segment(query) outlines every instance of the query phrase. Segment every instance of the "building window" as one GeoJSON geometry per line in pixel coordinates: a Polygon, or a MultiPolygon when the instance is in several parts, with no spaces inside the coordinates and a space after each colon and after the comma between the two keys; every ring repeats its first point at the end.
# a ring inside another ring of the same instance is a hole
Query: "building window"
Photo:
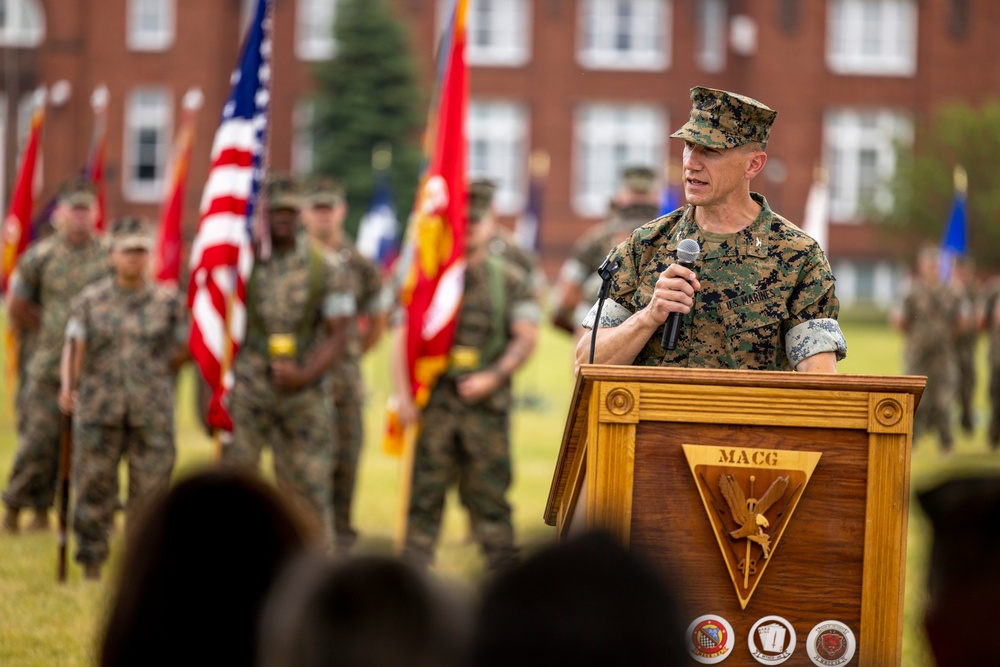
{"type": "Polygon", "coordinates": [[[916,70],[917,10],[914,0],[828,0],[827,63],[832,71],[839,74],[913,76],[916,70]]]}
{"type": "Polygon", "coordinates": [[[38,0],[0,0],[0,46],[23,46],[30,47],[39,45],[44,37],[45,32],[44,13],[38,0]]]}
{"type": "Polygon", "coordinates": [[[291,148],[291,169],[294,175],[304,176],[310,174],[313,169],[315,136],[313,130],[313,126],[315,115],[315,103],[311,100],[300,100],[295,106],[292,119],[293,141],[291,148]]]}
{"type": "Polygon", "coordinates": [[[718,72],[723,70],[725,66],[728,11],[727,0],[702,0],[697,5],[697,35],[698,39],[696,59],[700,67],[706,72],[718,72]]]}
{"type": "Polygon", "coordinates": [[[333,57],[336,51],[336,45],[333,34],[333,29],[336,16],[337,0],[298,0],[297,4],[296,39],[296,54],[300,60],[315,61],[327,60],[333,57]]]}
{"type": "Polygon", "coordinates": [[[658,173],[665,157],[665,136],[666,118],[658,108],[644,105],[614,105],[597,104],[580,107],[574,115],[574,143],[573,152],[574,178],[572,200],[575,211],[580,215],[594,217],[606,215],[609,200],[619,185],[622,168],[629,165],[648,165],[658,173]]]}
{"type": "Polygon", "coordinates": [[[824,120],[824,143],[830,177],[830,205],[831,219],[838,221],[856,221],[873,215],[886,213],[892,207],[893,201],[888,184],[895,171],[896,163],[895,145],[900,142],[908,145],[912,140],[912,123],[909,117],[897,112],[885,110],[856,110],[842,109],[828,112],[824,120]]]}
{"type": "Polygon", "coordinates": [[[175,6],[174,0],[128,0],[127,27],[127,45],[129,49],[143,51],[162,51],[170,47],[174,40],[175,6]]]}
{"type": "Polygon", "coordinates": [[[529,0],[471,0],[468,7],[467,41],[468,49],[467,56],[470,65],[489,66],[519,66],[525,64],[530,59],[530,41],[531,33],[529,13],[529,0]]]}
{"type": "Polygon", "coordinates": [[[527,115],[523,107],[513,102],[473,100],[469,104],[468,125],[468,169],[470,174],[495,180],[497,187],[493,203],[500,214],[515,214],[520,212],[524,205],[524,189],[526,177],[529,136],[527,115]]]}
{"type": "Polygon", "coordinates": [[[672,0],[583,0],[580,6],[580,32],[578,60],[585,67],[597,69],[621,69],[660,70],[669,67],[669,47],[672,0]]]}
{"type": "Polygon", "coordinates": [[[170,96],[165,89],[151,87],[135,89],[127,98],[125,137],[125,161],[123,189],[126,197],[133,201],[157,201],[161,198],[169,149],[169,138],[171,129],[172,111],[170,96]]]}

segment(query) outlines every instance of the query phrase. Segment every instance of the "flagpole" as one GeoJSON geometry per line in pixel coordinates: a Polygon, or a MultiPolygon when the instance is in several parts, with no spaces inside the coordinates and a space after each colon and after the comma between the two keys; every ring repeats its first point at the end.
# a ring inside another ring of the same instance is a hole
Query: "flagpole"
{"type": "Polygon", "coordinates": [[[232,85],[212,147],[212,164],[202,198],[198,231],[192,243],[188,303],[191,314],[189,345],[191,355],[213,392],[207,424],[214,429],[216,457],[221,458],[223,433],[232,430],[232,420],[226,408],[225,397],[232,385],[231,371],[244,334],[234,326],[245,326],[243,288],[249,279],[254,262],[252,221],[261,208],[258,204],[259,185],[266,167],[266,152],[268,108],[270,104],[272,0],[257,0],[253,22],[246,33],[237,66],[231,79],[232,85]],[[251,134],[252,141],[237,140],[251,134]]]}
{"type": "Polygon", "coordinates": [[[86,169],[88,178],[97,189],[97,197],[98,209],[95,229],[102,234],[107,224],[106,217],[106,197],[103,172],[104,168],[104,158],[107,130],[107,111],[110,97],[108,87],[102,83],[93,90],[90,101],[94,116],[94,126],[92,142],[89,148],[86,169]]]}

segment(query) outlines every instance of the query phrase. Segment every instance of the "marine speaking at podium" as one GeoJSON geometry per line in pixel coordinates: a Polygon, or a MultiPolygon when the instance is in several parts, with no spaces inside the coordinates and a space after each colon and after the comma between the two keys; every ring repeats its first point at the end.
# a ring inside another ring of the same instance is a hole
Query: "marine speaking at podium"
{"type": "Polygon", "coordinates": [[[588,330],[576,347],[577,367],[590,359],[592,329],[598,327],[592,362],[600,364],[663,366],[836,373],[836,363],[847,355],[846,341],[838,323],[839,302],[835,294],[835,279],[823,250],[811,237],[772,210],[763,196],[750,190],[750,182],[762,171],[767,160],[766,147],[777,112],[757,101],[740,94],[701,87],[691,89],[692,108],[688,122],[670,136],[683,139],[683,184],[687,205],[638,228],[609,254],[609,263],[618,268],[608,279],[607,298],[599,309],[595,303],[582,324],[588,330]]]}

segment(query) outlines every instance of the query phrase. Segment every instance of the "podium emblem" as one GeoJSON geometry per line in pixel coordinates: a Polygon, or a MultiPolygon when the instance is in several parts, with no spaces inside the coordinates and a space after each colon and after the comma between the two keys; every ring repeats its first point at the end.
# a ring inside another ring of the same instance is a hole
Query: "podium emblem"
{"type": "Polygon", "coordinates": [[[684,444],[683,449],[691,471],[742,608],[746,608],[781,538],[821,456],[820,452],[711,446],[684,444]]]}
{"type": "Polygon", "coordinates": [[[731,624],[723,617],[712,614],[697,617],[687,628],[687,645],[690,656],[697,662],[703,664],[715,664],[721,662],[729,657],[735,644],[735,635],[731,624]]]}
{"type": "Polygon", "coordinates": [[[782,617],[771,615],[760,619],[752,627],[748,637],[748,644],[751,655],[759,662],[763,664],[780,664],[788,660],[794,651],[796,644],[796,634],[791,623],[782,617]]]}
{"type": "Polygon", "coordinates": [[[854,634],[846,624],[833,620],[828,620],[816,625],[809,633],[806,646],[808,656],[814,664],[820,667],[836,667],[849,663],[854,656],[857,644],[854,634]]]}

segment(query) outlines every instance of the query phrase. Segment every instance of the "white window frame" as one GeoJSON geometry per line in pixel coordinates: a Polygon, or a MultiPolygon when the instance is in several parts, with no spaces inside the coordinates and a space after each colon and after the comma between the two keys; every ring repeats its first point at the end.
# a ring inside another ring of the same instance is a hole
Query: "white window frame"
{"type": "Polygon", "coordinates": [[[305,176],[312,173],[315,154],[314,150],[315,144],[313,128],[315,113],[315,102],[311,99],[301,99],[295,105],[292,115],[292,123],[293,135],[290,160],[292,174],[299,176],[305,176]]]}
{"type": "Polygon", "coordinates": [[[829,69],[836,74],[879,76],[912,76],[916,74],[917,54],[918,8],[914,0],[827,0],[827,30],[826,59],[829,69]]]}
{"type": "Polygon", "coordinates": [[[126,22],[126,42],[128,49],[136,51],[163,51],[168,49],[173,45],[175,37],[176,7],[175,0],[128,0],[128,6],[126,22]],[[151,20],[157,24],[151,29],[146,25],[146,20],[151,20]]]}
{"type": "Polygon", "coordinates": [[[578,39],[577,60],[581,66],[591,69],[660,71],[669,68],[672,37],[673,0],[582,0],[578,6],[578,39]],[[623,6],[631,7],[631,18],[627,26],[622,26],[617,10],[623,6]],[[623,35],[629,38],[630,44],[623,47],[614,42],[623,35]],[[624,32],[615,32],[619,28],[624,28],[624,32]]]}
{"type": "MultiPolygon", "coordinates": [[[[467,63],[474,66],[500,66],[512,67],[521,66],[529,62],[531,54],[531,0],[470,0],[467,10],[467,63]]],[[[439,4],[447,7],[447,1],[439,4]]]]}
{"type": "Polygon", "coordinates": [[[154,203],[162,199],[167,173],[167,166],[171,144],[173,120],[173,101],[169,89],[157,86],[146,86],[133,89],[126,98],[124,147],[123,192],[129,201],[154,203]],[[140,158],[141,147],[136,133],[150,129],[157,133],[154,145],[154,178],[141,180],[136,172],[140,158]]]}
{"type": "Polygon", "coordinates": [[[876,212],[885,213],[893,207],[893,196],[888,184],[895,172],[897,160],[897,144],[912,145],[913,135],[913,122],[908,113],[890,109],[868,109],[840,108],[828,110],[824,117],[824,151],[826,167],[830,176],[830,220],[837,222],[860,222],[866,214],[866,206],[873,205],[876,212]],[[862,201],[861,190],[865,183],[874,190],[870,201],[862,201]],[[870,155],[872,159],[867,169],[863,164],[863,155],[870,155]]]}
{"type": "Polygon", "coordinates": [[[524,209],[530,133],[528,112],[523,105],[509,100],[485,99],[471,99],[469,106],[467,133],[468,169],[470,174],[476,177],[485,177],[494,181],[497,186],[493,203],[498,213],[505,215],[519,214],[524,209]]]}
{"type": "Polygon", "coordinates": [[[45,16],[43,8],[38,0],[0,0],[6,15],[4,23],[0,27],[0,47],[12,46],[27,47],[34,47],[40,45],[45,36],[45,16]]]}
{"type": "Polygon", "coordinates": [[[729,20],[729,13],[728,0],[699,0],[696,6],[697,15],[697,30],[696,61],[702,70],[708,72],[722,72],[725,68],[726,62],[729,20]]]}
{"type": "Polygon", "coordinates": [[[296,56],[303,61],[321,61],[328,60],[334,57],[336,53],[336,41],[333,35],[333,28],[336,17],[338,0],[297,0],[296,7],[296,35],[295,46],[296,56]]]}
{"type": "Polygon", "coordinates": [[[608,203],[620,184],[622,168],[631,165],[648,165],[656,171],[667,161],[667,115],[663,109],[652,105],[596,103],[579,106],[574,112],[573,177],[572,202],[575,213],[587,217],[606,216],[608,203]]]}

